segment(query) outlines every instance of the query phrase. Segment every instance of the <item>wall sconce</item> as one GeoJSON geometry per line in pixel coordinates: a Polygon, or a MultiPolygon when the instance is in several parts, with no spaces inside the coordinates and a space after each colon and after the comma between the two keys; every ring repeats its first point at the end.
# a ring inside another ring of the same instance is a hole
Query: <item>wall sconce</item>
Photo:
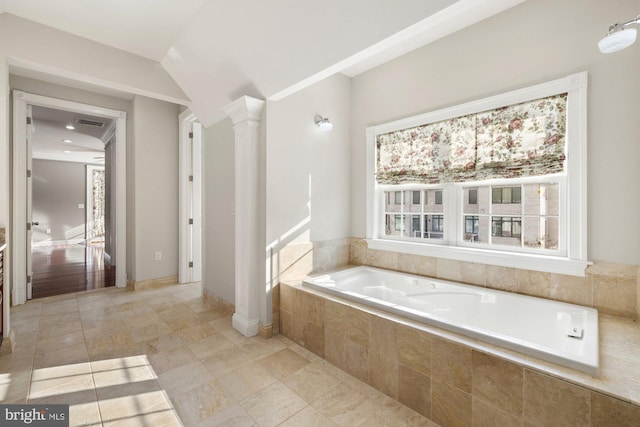
{"type": "Polygon", "coordinates": [[[637,30],[633,28],[625,28],[627,25],[640,23],[640,14],[637,17],[629,21],[622,23],[616,23],[610,26],[609,27],[607,35],[599,41],[598,46],[601,53],[612,53],[623,49],[631,45],[635,42],[637,34],[637,30]]]}
{"type": "Polygon", "coordinates": [[[327,132],[331,131],[333,127],[333,125],[329,120],[328,118],[324,118],[321,116],[316,114],[314,118],[314,122],[320,129],[321,130],[327,132]]]}

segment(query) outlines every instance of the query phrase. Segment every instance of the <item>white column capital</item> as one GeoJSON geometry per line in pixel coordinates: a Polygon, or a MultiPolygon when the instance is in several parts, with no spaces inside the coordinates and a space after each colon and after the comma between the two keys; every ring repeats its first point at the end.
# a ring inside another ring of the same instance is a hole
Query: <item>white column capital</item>
{"type": "Polygon", "coordinates": [[[259,121],[265,102],[266,101],[247,96],[243,96],[224,107],[223,110],[233,121],[235,126],[247,121],[259,121]]]}

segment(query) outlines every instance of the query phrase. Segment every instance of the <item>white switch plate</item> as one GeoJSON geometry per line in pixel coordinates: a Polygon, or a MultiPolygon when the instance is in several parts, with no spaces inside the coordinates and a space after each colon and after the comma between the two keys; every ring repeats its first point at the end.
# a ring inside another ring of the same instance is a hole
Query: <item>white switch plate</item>
{"type": "Polygon", "coordinates": [[[84,209],[84,207],[85,207],[83,203],[78,203],[78,208],[80,209],[84,209]]]}
{"type": "Polygon", "coordinates": [[[155,254],[155,259],[156,261],[160,261],[162,259],[162,255],[161,251],[157,251],[155,254]]]}

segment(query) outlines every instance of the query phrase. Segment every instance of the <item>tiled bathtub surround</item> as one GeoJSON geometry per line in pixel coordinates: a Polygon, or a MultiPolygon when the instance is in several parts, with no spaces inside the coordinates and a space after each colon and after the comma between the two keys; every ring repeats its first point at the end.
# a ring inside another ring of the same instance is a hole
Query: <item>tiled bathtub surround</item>
{"type": "Polygon", "coordinates": [[[351,239],[351,263],[357,265],[366,265],[459,282],[592,307],[596,308],[602,314],[607,314],[635,319],[640,319],[640,266],[596,262],[588,268],[585,277],[580,277],[494,266],[437,258],[368,249],[366,241],[362,239],[351,239]]]}
{"type": "Polygon", "coordinates": [[[601,378],[593,378],[588,375],[438,329],[396,317],[359,304],[346,302],[302,287],[297,283],[281,285],[281,333],[338,367],[443,426],[474,425],[516,425],[635,426],[640,418],[640,329],[630,320],[601,316],[601,378]]]}
{"type": "Polygon", "coordinates": [[[345,238],[316,242],[290,243],[281,247],[272,248],[270,260],[272,282],[274,286],[272,294],[272,320],[273,334],[279,333],[279,288],[278,284],[282,281],[288,281],[302,278],[309,275],[323,273],[350,264],[351,238],[345,238]]]}

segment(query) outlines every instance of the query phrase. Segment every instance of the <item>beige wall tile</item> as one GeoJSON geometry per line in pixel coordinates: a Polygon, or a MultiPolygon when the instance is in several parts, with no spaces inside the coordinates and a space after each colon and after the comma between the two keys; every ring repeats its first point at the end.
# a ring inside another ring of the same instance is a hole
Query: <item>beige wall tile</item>
{"type": "Polygon", "coordinates": [[[369,347],[370,327],[371,319],[374,317],[367,313],[354,309],[349,309],[349,313],[348,320],[345,321],[345,338],[366,347],[369,347]]]}
{"type": "Polygon", "coordinates": [[[431,336],[426,333],[404,325],[397,325],[397,344],[398,358],[399,362],[425,375],[431,375],[431,336]]]}
{"type": "Polygon", "coordinates": [[[398,370],[398,400],[405,405],[417,412],[427,417],[431,417],[431,381],[428,376],[400,363],[398,370]]]}
{"type": "Polygon", "coordinates": [[[328,300],[325,300],[324,306],[325,325],[328,331],[344,334],[345,328],[345,323],[350,316],[348,307],[343,304],[328,300]]]}
{"type": "Polygon", "coordinates": [[[474,395],[472,398],[472,409],[473,427],[520,427],[524,426],[524,422],[521,416],[519,417],[513,415],[478,398],[474,395]]]}
{"type": "Polygon", "coordinates": [[[280,309],[288,312],[293,314],[293,302],[296,296],[297,290],[291,286],[283,285],[279,285],[280,293],[280,309]]]}
{"type": "Polygon", "coordinates": [[[435,258],[409,254],[398,254],[398,270],[404,272],[423,276],[436,277],[436,260],[435,258]]]}
{"type": "Polygon", "coordinates": [[[368,384],[370,382],[369,378],[370,366],[370,357],[368,348],[348,340],[345,340],[345,371],[360,380],[368,384]]]}
{"type": "Polygon", "coordinates": [[[472,352],[471,348],[456,343],[436,338],[432,340],[432,369],[431,374],[432,380],[441,382],[459,389],[467,393],[471,393],[472,385],[472,352]]]}
{"type": "Polygon", "coordinates": [[[592,279],[591,275],[587,275],[584,277],[580,277],[555,274],[551,274],[551,292],[550,297],[555,300],[592,307],[593,305],[593,296],[592,279]]]}
{"type": "Polygon", "coordinates": [[[602,262],[595,262],[594,264],[588,267],[587,272],[588,274],[597,275],[601,275],[617,277],[636,278],[638,273],[637,270],[637,266],[631,265],[621,264],[602,262]]]}
{"type": "Polygon", "coordinates": [[[276,257],[274,267],[275,271],[274,276],[279,277],[279,282],[285,282],[291,280],[299,279],[311,274],[313,267],[313,247],[311,243],[298,243],[294,244],[290,244],[279,250],[276,257]]]}
{"type": "Polygon", "coordinates": [[[487,266],[487,281],[486,286],[491,288],[513,292],[517,291],[517,269],[507,267],[493,266],[487,266]]]}
{"type": "Polygon", "coordinates": [[[375,316],[371,316],[370,323],[370,330],[369,345],[370,351],[380,354],[396,362],[398,358],[397,347],[397,323],[386,319],[375,316]]]}
{"type": "Polygon", "coordinates": [[[280,311],[280,333],[286,337],[290,339],[295,341],[293,334],[292,327],[291,313],[284,311],[280,311]]]}
{"type": "Polygon", "coordinates": [[[438,278],[445,280],[458,281],[458,282],[462,281],[462,262],[459,261],[440,258],[438,258],[436,262],[437,266],[437,270],[436,273],[438,278]]]}
{"type": "Polygon", "coordinates": [[[629,403],[594,392],[591,392],[591,427],[607,427],[611,426],[622,427],[637,427],[640,423],[640,407],[629,403]]]}
{"type": "Polygon", "coordinates": [[[431,419],[435,422],[443,426],[449,426],[453,427],[464,426],[472,426],[472,402],[471,395],[456,388],[432,379],[432,398],[431,419]]]}
{"type": "Polygon", "coordinates": [[[330,329],[326,327],[325,330],[325,357],[328,362],[342,369],[346,369],[346,364],[345,343],[346,341],[344,328],[340,330],[330,329]]]}
{"type": "Polygon", "coordinates": [[[593,275],[593,305],[602,313],[626,317],[633,318],[637,315],[637,297],[638,286],[636,277],[593,275]]]}
{"type": "Polygon", "coordinates": [[[517,292],[521,294],[529,295],[544,298],[550,298],[551,292],[551,274],[549,273],[527,270],[517,270],[516,277],[518,285],[517,286],[517,292]]]}
{"type": "Polygon", "coordinates": [[[524,371],[522,367],[513,363],[474,350],[472,353],[472,395],[476,398],[481,399],[521,419],[523,411],[523,379],[524,371]]]}
{"type": "Polygon", "coordinates": [[[486,265],[475,263],[465,262],[461,262],[461,278],[462,282],[474,285],[481,286],[486,286],[486,265]]]}
{"type": "Polygon", "coordinates": [[[524,383],[524,419],[528,425],[569,426],[581,427],[589,425],[590,403],[590,392],[585,389],[530,370],[525,368],[524,383]]]}
{"type": "Polygon", "coordinates": [[[370,249],[367,252],[367,257],[366,264],[375,267],[394,270],[398,270],[398,254],[394,252],[390,252],[370,249]]]}
{"type": "Polygon", "coordinates": [[[367,242],[363,239],[357,239],[355,238],[351,240],[350,263],[356,265],[361,265],[366,264],[367,260],[367,242]]]}
{"type": "Polygon", "coordinates": [[[315,354],[321,357],[325,358],[325,345],[324,336],[325,338],[324,326],[323,324],[309,323],[305,325],[304,332],[304,347],[315,354]]]}
{"type": "Polygon", "coordinates": [[[397,399],[398,395],[398,363],[397,359],[389,358],[382,354],[381,354],[374,351],[370,353],[370,368],[369,377],[371,386],[384,393],[394,399],[397,399]]]}

